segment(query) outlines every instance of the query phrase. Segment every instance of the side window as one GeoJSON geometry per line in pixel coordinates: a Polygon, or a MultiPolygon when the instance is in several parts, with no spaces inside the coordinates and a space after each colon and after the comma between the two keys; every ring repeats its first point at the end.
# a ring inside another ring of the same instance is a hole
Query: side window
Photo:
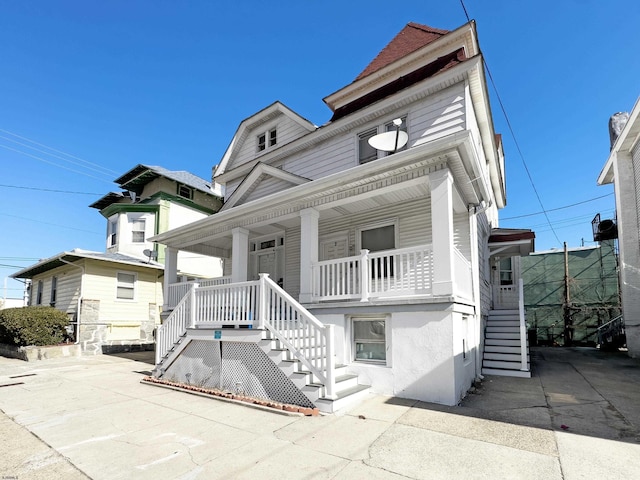
{"type": "Polygon", "coordinates": [[[500,285],[513,285],[513,276],[512,261],[511,257],[507,257],[509,258],[504,258],[500,260],[499,264],[500,274],[500,285]]]}
{"type": "Polygon", "coordinates": [[[178,189],[177,194],[181,197],[191,200],[193,199],[194,193],[194,189],[191,187],[187,185],[182,184],[178,184],[178,189]]]}
{"type": "Polygon", "coordinates": [[[37,305],[41,305],[42,303],[43,289],[43,281],[39,280],[37,285],[36,304],[37,305]]]}
{"type": "Polygon", "coordinates": [[[57,295],[57,278],[58,277],[54,276],[52,278],[51,285],[50,300],[50,304],[51,306],[55,306],[57,295]]]}
{"type": "Polygon", "coordinates": [[[145,219],[140,218],[136,219],[135,218],[131,220],[132,240],[133,243],[145,243],[145,232],[146,224],[145,219]]]}
{"type": "Polygon", "coordinates": [[[108,231],[107,233],[108,237],[107,242],[109,247],[117,245],[117,225],[118,219],[117,215],[115,215],[109,219],[108,226],[108,231]]]}
{"type": "Polygon", "coordinates": [[[117,275],[117,290],[116,297],[117,299],[132,300],[135,298],[135,294],[136,274],[132,273],[118,272],[117,275]]]}

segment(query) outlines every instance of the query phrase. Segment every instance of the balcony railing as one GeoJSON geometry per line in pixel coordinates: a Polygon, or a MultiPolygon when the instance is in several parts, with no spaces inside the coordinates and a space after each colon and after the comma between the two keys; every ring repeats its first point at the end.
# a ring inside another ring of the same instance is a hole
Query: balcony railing
{"type": "Polygon", "coordinates": [[[430,295],[433,275],[433,262],[431,246],[426,245],[371,253],[367,250],[361,250],[361,255],[317,262],[312,267],[312,293],[315,301],[338,300],[367,300],[371,298],[418,295],[430,295]]]}

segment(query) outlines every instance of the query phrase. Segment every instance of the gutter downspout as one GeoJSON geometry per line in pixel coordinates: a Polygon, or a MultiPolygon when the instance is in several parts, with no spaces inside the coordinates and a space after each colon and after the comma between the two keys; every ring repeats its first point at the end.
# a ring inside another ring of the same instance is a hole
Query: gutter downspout
{"type": "Polygon", "coordinates": [[[76,338],[74,344],[79,344],[80,340],[81,313],[81,304],[83,296],[83,287],[85,271],[85,267],[77,265],[73,263],[67,261],[60,257],[59,260],[64,263],[77,268],[81,269],[80,285],[80,289],[77,302],[77,310],[76,319],[77,317],[76,325],[77,323],[76,338]]]}

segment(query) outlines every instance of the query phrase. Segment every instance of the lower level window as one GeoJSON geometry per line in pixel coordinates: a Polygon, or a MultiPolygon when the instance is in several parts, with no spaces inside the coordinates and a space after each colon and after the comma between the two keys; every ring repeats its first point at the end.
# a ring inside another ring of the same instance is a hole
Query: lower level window
{"type": "Polygon", "coordinates": [[[386,320],[383,318],[353,318],[353,337],[355,356],[355,360],[369,362],[382,363],[386,363],[386,320]]]}

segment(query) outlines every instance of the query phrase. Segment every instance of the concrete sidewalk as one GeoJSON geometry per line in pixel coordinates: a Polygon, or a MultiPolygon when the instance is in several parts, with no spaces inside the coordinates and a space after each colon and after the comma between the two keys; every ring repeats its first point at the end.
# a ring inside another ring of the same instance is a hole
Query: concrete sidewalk
{"type": "Polygon", "coordinates": [[[153,366],[143,362],[144,353],[126,358],[106,355],[30,363],[0,357],[0,452],[0,475],[5,478],[180,479],[297,479],[356,479],[521,478],[525,479],[635,478],[640,470],[640,363],[621,354],[607,354],[588,349],[533,349],[534,378],[486,377],[480,388],[455,408],[373,395],[358,407],[339,415],[314,417],[289,416],[216,399],[210,399],[138,383],[153,366]]]}

